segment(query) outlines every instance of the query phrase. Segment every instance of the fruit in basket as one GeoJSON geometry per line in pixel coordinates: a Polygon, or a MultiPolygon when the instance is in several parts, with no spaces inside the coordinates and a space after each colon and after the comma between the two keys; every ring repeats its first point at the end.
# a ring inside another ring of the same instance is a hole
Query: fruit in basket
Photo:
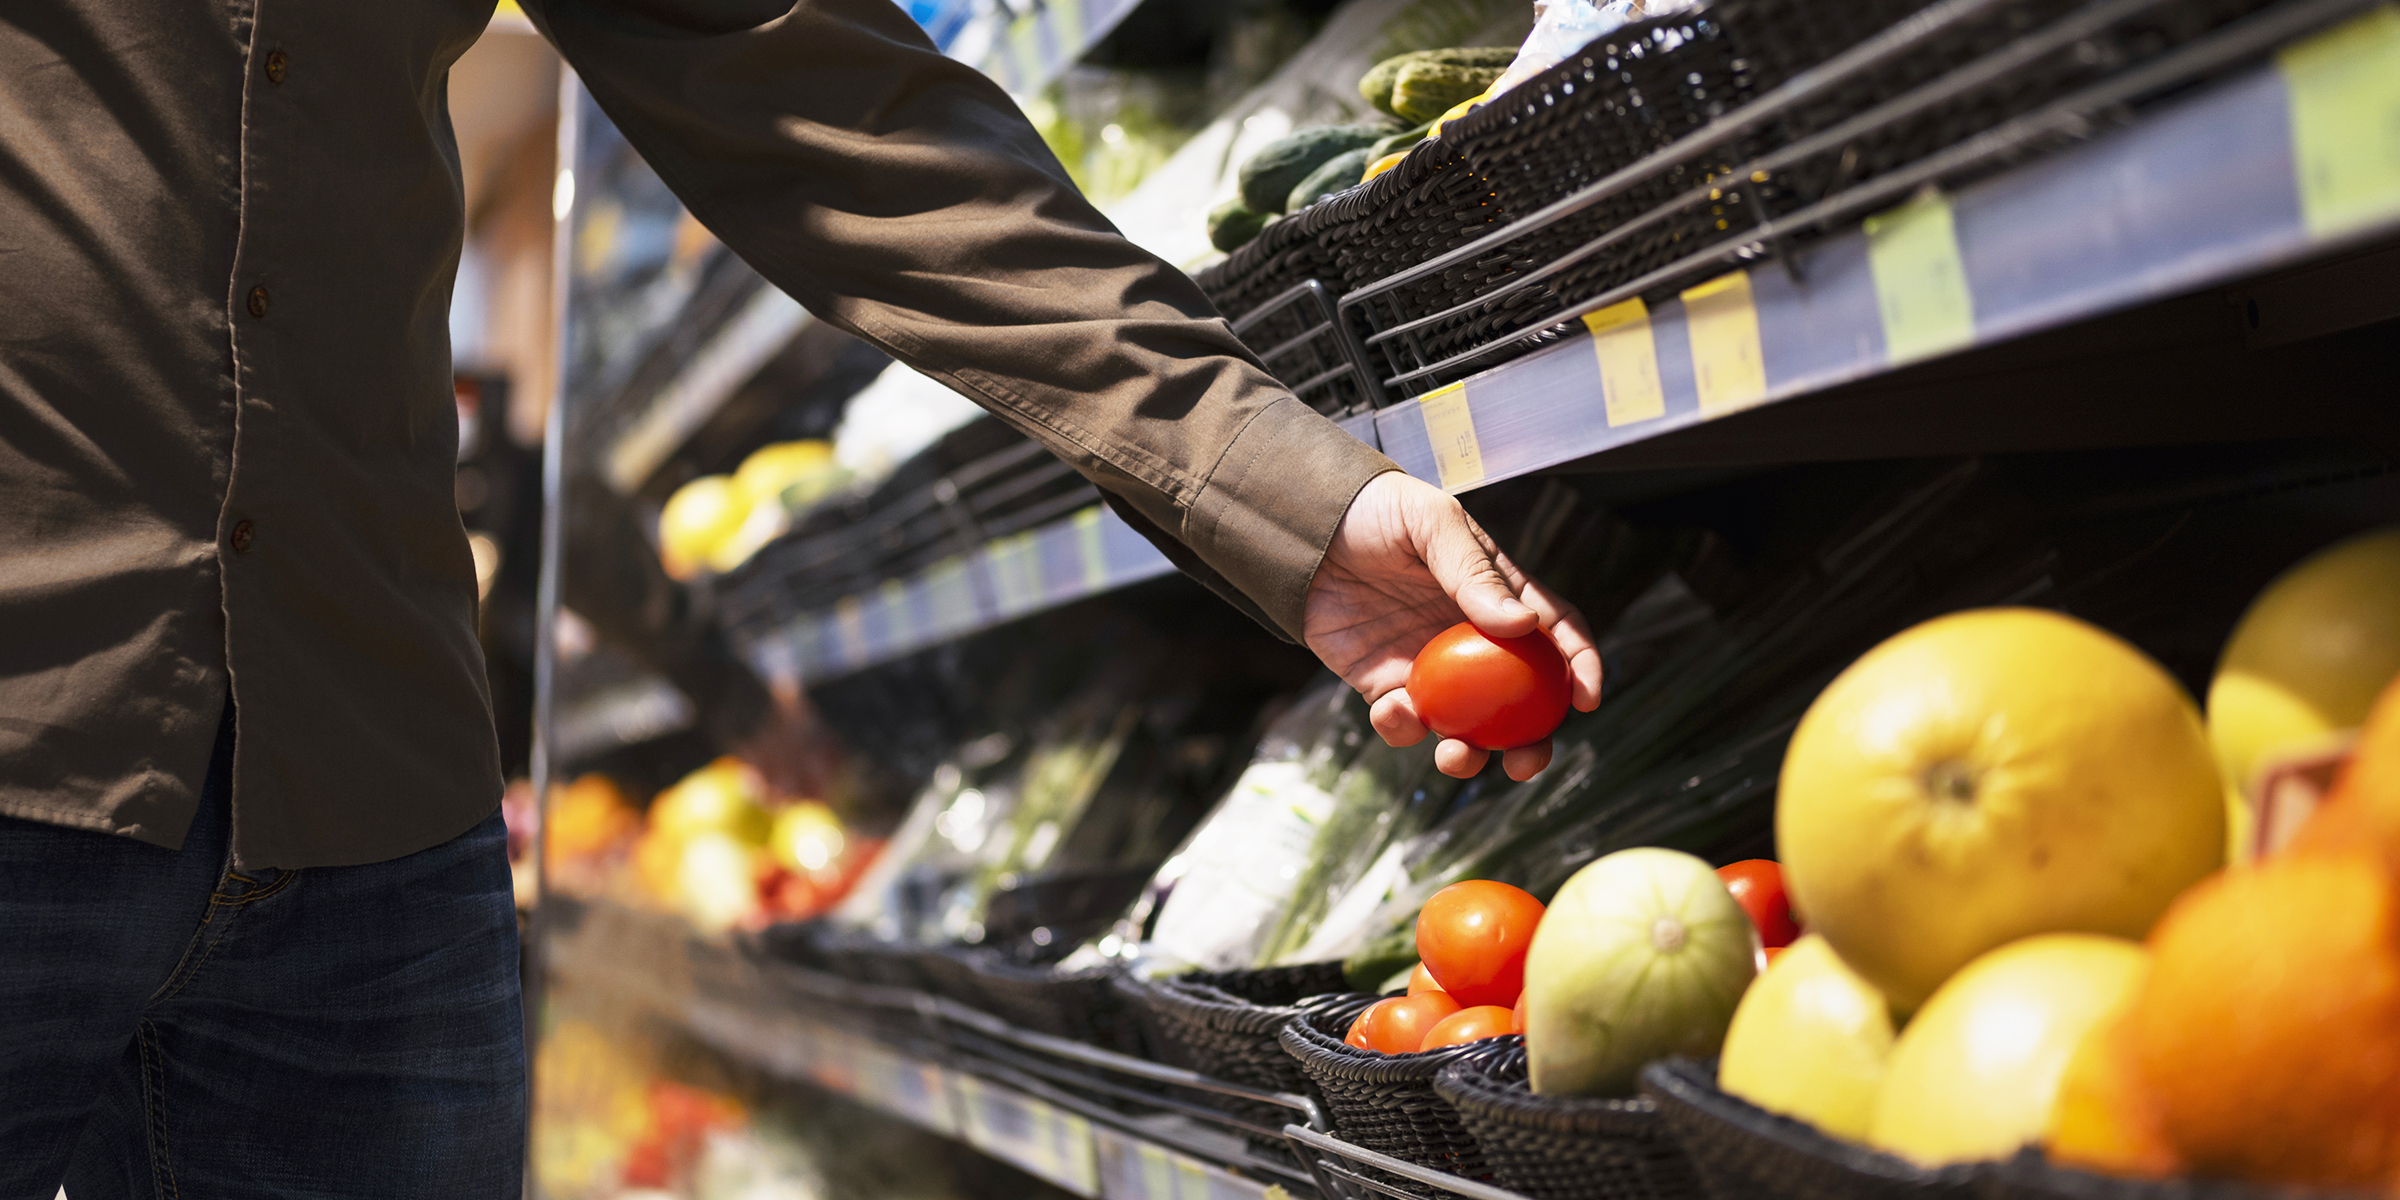
{"type": "Polygon", "coordinates": [[[640,830],[641,818],[613,780],[599,772],[588,772],[556,790],[547,815],[549,827],[545,846],[554,866],[561,861],[586,858],[606,853],[640,830]]]}
{"type": "Polygon", "coordinates": [[[773,820],[760,804],[762,789],[753,770],[734,758],[721,758],[690,774],[655,797],[648,817],[651,829],[667,837],[681,838],[704,832],[721,833],[750,846],[766,844],[773,820]]]}
{"type": "Polygon", "coordinates": [[[771,855],[776,862],[788,870],[800,873],[823,873],[840,861],[846,845],[846,837],[840,820],[827,805],[816,801],[801,801],[783,809],[774,815],[767,843],[771,855]]]}
{"type": "MultiPolygon", "coordinates": [[[[1518,47],[1461,47],[1432,49],[1402,54],[1381,60],[1361,78],[1358,87],[1361,97],[1378,110],[1394,116],[1402,116],[1395,102],[1394,94],[1402,74],[1413,67],[1447,66],[1490,75],[1467,94],[1472,95],[1482,91],[1516,59],[1518,47]]],[[[1437,114],[1449,105],[1442,105],[1434,109],[1437,114]]],[[[1430,81],[1420,80],[1420,86],[1430,81]]]]}
{"type": "Polygon", "coordinates": [[[1406,680],[1407,695],[1426,726],[1445,737],[1455,738],[1486,750],[1504,750],[1532,744],[1554,732],[1567,713],[1571,687],[1566,661],[1548,631],[1540,630],[1515,638],[1493,638],[1463,621],[1435,636],[1416,654],[1406,680]]]}
{"type": "Polygon", "coordinates": [[[747,455],[733,474],[737,487],[755,503],[767,503],[798,508],[812,504],[841,482],[845,474],[835,461],[831,442],[821,439],[803,439],[767,444],[747,455]]]}
{"type": "Polygon", "coordinates": [[[1245,160],[1237,170],[1238,195],[1243,206],[1260,213],[1281,213],[1294,188],[1326,162],[1349,151],[1363,149],[1392,132],[1391,126],[1381,123],[1303,128],[1268,144],[1245,160]]]}
{"type": "Polygon", "coordinates": [[[2338,853],[2360,850],[2380,855],[2391,872],[2400,877],[2400,676],[2386,687],[2359,731],[2351,755],[2316,813],[2293,840],[2293,851],[2338,853]]]}
{"type": "Polygon", "coordinates": [[[1925,622],[1882,643],[1847,668],[1812,703],[1791,740],[1781,776],[1776,816],[1777,841],[1794,905],[1848,963],[1904,1012],[1915,1009],[1956,970],[1987,950],[2038,933],[2073,930],[2139,939],[2179,892],[2223,863],[2224,809],[2215,763],[2194,707],[2169,674],[2128,644],[2073,617],[2016,607],[1963,612],[1925,622]]]}
{"type": "Polygon", "coordinates": [[[673,578],[685,581],[710,568],[723,546],[737,535],[751,514],[752,502],[730,476],[713,475],[696,478],[674,491],[661,511],[659,527],[660,555],[663,568],[673,578]]]}
{"type": "Polygon", "coordinates": [[[2358,535],[2316,553],[2278,576],[2249,606],[2228,640],[2208,692],[2208,728],[2239,824],[2246,824],[2250,808],[2242,793],[2275,758],[2320,747],[2332,736],[2360,724],[2379,691],[2400,672],[2400,526],[2358,535]]]}
{"type": "Polygon", "coordinates": [[[1360,148],[1344,152],[1326,161],[1294,187],[1284,207],[1286,213],[1295,213],[1324,198],[1355,186],[1360,182],[1364,169],[1375,157],[1369,148],[1360,148]]]}
{"type": "Polygon", "coordinates": [[[1459,1003],[1443,992],[1431,992],[1412,996],[1386,998],[1371,1005],[1354,1021],[1345,1038],[1348,1044],[1386,1054],[1412,1053],[1418,1050],[1431,1030],[1444,1019],[1460,1010],[1459,1003]]]}
{"type": "Polygon", "coordinates": [[[2180,898],[2151,938],[2154,966],[2124,1028],[2133,1063],[2169,1147],[2196,1173],[2256,1181],[2339,1187],[2400,1187],[2400,891],[2388,860],[2355,845],[2346,851],[2297,849],[2253,865],[2232,868],[2180,898]]]}
{"type": "Polygon", "coordinates": [[[1525,1032],[1531,1086],[1536,1093],[1628,1096],[1642,1066],[1675,1053],[1704,1058],[1717,1054],[1733,1011],[1756,972],[1757,931],[1707,863],[1683,852],[1646,847],[1613,852],[1583,867],[1560,887],[1536,934],[1525,963],[1525,1032]]]}
{"type": "Polygon", "coordinates": [[[1718,867],[1718,873],[1758,930],[1764,947],[1773,950],[1791,945],[1800,935],[1800,926],[1793,914],[1780,864],[1771,859],[1749,859],[1718,867]]]}
{"type": "Polygon", "coordinates": [[[1528,950],[1544,917],[1544,906],[1527,892],[1507,884],[1484,880],[1468,880],[1445,887],[1426,902],[1416,919],[1416,943],[1421,963],[1438,985],[1461,1006],[1513,1005],[1523,988],[1528,950]]]}
{"type": "Polygon", "coordinates": [[[2138,1073],[2129,1042],[2129,1010],[2092,1028],[2071,1057],[2044,1136],[2043,1151],[2053,1162],[2090,1171],[2149,1179],[2161,1179],[2186,1172],[2183,1164],[2164,1138],[2159,1107],[2138,1073]]]}
{"type": "Polygon", "coordinates": [[[1895,1038],[1894,1024],[1885,998],[1845,965],[1821,936],[1811,934],[1796,941],[1745,992],[1727,1030],[1717,1077],[1722,1090],[1767,1110],[1807,1122],[1833,1136],[1860,1142],[1867,1138],[1875,1101],[1895,1038]]]}
{"type": "Polygon", "coordinates": [[[1237,198],[1224,203],[1211,210],[1207,219],[1207,235],[1212,246],[1220,251],[1229,253],[1256,238],[1273,219],[1273,215],[1252,210],[1237,198]]]}
{"type": "Polygon", "coordinates": [[[1418,1049],[1426,1051],[1514,1033],[1513,1011],[1508,1007],[1486,1005],[1464,1008],[1444,1018],[1430,1029],[1418,1049]]]}
{"type": "Polygon", "coordinates": [[[2142,946],[2127,939],[2086,933],[2051,933],[2012,942],[1969,963],[1941,986],[1903,1030],[1893,1048],[1871,1120],[1870,1144],[1928,1166],[2007,1157],[2023,1145],[2038,1142],[2047,1128],[2070,1060],[2091,1030],[2120,1013],[2140,983],[2148,961],[2142,946]]]}
{"type": "Polygon", "coordinates": [[[1443,990],[1434,979],[1423,963],[1419,962],[1411,969],[1406,987],[1406,994],[1413,996],[1427,992],[1438,992],[1443,990]]]}

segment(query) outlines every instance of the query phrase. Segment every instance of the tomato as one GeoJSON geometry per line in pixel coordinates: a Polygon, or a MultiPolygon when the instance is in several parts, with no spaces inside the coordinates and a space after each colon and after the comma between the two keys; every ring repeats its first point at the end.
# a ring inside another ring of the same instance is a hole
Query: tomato
{"type": "Polygon", "coordinates": [[[1522,1034],[1526,1031],[1525,1013],[1526,1003],[1526,997],[1522,992],[1512,1011],[1512,1021],[1511,1032],[1522,1034]]]}
{"type": "Polygon", "coordinates": [[[1427,901],[1416,922],[1416,943],[1421,961],[1445,992],[1463,1006],[1513,1006],[1522,990],[1525,955],[1545,907],[1522,889],[1493,881],[1471,880],[1449,885],[1427,901]]]}
{"type": "Polygon", "coordinates": [[[1553,638],[1544,630],[1509,639],[1491,639],[1469,623],[1460,623],[1434,637],[1414,658],[1405,686],[1413,706],[1429,729],[1486,750],[1505,750],[1538,742],[1555,730],[1565,717],[1571,696],[1568,667],[1553,638]]]}
{"type": "Polygon", "coordinates": [[[1770,950],[1791,945],[1800,935],[1800,927],[1791,907],[1779,863],[1766,859],[1752,859],[1729,864],[1718,869],[1718,873],[1737,902],[1744,908],[1760,935],[1763,945],[1770,950]]]}
{"type": "Polygon", "coordinates": [[[1406,994],[1412,996],[1430,992],[1441,992],[1441,988],[1421,961],[1411,972],[1406,994]]]}
{"type": "Polygon", "coordinates": [[[1514,1033],[1512,1009],[1499,1006],[1478,1006],[1463,1009],[1441,1020],[1427,1034],[1419,1049],[1428,1050],[1514,1033]]]}
{"type": "Polygon", "coordinates": [[[1429,992],[1414,996],[1388,998],[1377,1002],[1360,1015],[1344,1040],[1349,1044],[1387,1054],[1409,1053],[1418,1049],[1427,1033],[1443,1019],[1460,1010],[1460,1004],[1442,992],[1429,992]]]}

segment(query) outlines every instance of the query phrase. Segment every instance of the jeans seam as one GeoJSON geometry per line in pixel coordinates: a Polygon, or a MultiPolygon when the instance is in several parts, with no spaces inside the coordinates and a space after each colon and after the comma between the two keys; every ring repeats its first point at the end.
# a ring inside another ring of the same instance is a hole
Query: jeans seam
{"type": "Polygon", "coordinates": [[[152,1168],[154,1189],[160,1200],[177,1200],[179,1193],[173,1174],[167,1142],[165,1123],[165,1097],[163,1051],[158,1047],[155,1024],[145,1018],[139,1024],[136,1041],[142,1064],[142,1084],[146,1135],[152,1168]]]}

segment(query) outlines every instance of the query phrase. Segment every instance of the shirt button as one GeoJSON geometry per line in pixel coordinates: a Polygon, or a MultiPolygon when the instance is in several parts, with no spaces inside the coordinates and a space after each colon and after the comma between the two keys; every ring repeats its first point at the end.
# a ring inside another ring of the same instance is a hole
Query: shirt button
{"type": "Polygon", "coordinates": [[[267,289],[263,285],[252,288],[247,297],[247,309],[254,318],[262,318],[267,314],[270,298],[267,289]]]}
{"type": "Polygon", "coordinates": [[[229,541],[231,547],[235,553],[246,553],[252,543],[253,531],[252,521],[240,520],[232,528],[229,541]]]}
{"type": "Polygon", "coordinates": [[[264,60],[264,72],[270,82],[278,84],[284,81],[288,60],[286,54],[279,49],[271,51],[264,60]]]}

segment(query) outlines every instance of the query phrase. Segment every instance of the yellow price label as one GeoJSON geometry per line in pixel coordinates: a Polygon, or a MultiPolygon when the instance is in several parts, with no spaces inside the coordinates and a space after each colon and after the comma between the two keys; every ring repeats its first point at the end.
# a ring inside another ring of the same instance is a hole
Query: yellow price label
{"type": "Polygon", "coordinates": [[[1895,364],[1931,356],[1974,341],[1974,313],[1949,200],[1930,189],[1907,203],[1865,220],[1869,263],[1885,337],[1888,361],[1895,364]]]}
{"type": "Polygon", "coordinates": [[[1590,331],[1599,368],[1608,423],[1613,427],[1664,416],[1665,402],[1657,364],[1654,338],[1646,305],[1637,297],[1582,316],[1582,321],[1590,331]]]}
{"type": "Polygon", "coordinates": [[[881,602],[885,610],[890,635],[895,643],[903,646],[913,644],[916,638],[913,618],[908,601],[906,587],[900,580],[891,579],[883,582],[879,589],[881,602]]]}
{"type": "Polygon", "coordinates": [[[1100,505],[1078,511],[1072,519],[1079,549],[1083,581],[1086,588],[1095,591],[1105,588],[1108,578],[1108,569],[1101,523],[1103,510],[1100,505]]]}
{"type": "Polygon", "coordinates": [[[863,604],[857,596],[844,596],[836,602],[835,611],[836,629],[846,657],[853,662],[862,660],[867,656],[868,650],[863,618],[863,604]]]}
{"type": "Polygon", "coordinates": [[[1471,487],[1485,479],[1485,471],[1464,380],[1438,389],[1420,398],[1420,409],[1435,459],[1439,484],[1444,490],[1454,492],[1471,487]]]}
{"type": "Polygon", "coordinates": [[[1757,315],[1747,272],[1738,270],[1680,293],[1684,305],[1698,401],[1703,413],[1739,407],[1763,398],[1767,390],[1757,315]]]}
{"type": "Polygon", "coordinates": [[[2385,4],[2338,27],[2287,48],[2276,57],[2289,94],[2293,155],[2303,219],[2310,233],[2323,237],[2400,212],[2400,10],[2385,4]]]}
{"type": "Polygon", "coordinates": [[[1176,1192],[1177,1181],[1173,1162],[1165,1151],[1146,1141],[1134,1142],[1142,1173],[1144,1200],[1178,1200],[1176,1192]]]}

